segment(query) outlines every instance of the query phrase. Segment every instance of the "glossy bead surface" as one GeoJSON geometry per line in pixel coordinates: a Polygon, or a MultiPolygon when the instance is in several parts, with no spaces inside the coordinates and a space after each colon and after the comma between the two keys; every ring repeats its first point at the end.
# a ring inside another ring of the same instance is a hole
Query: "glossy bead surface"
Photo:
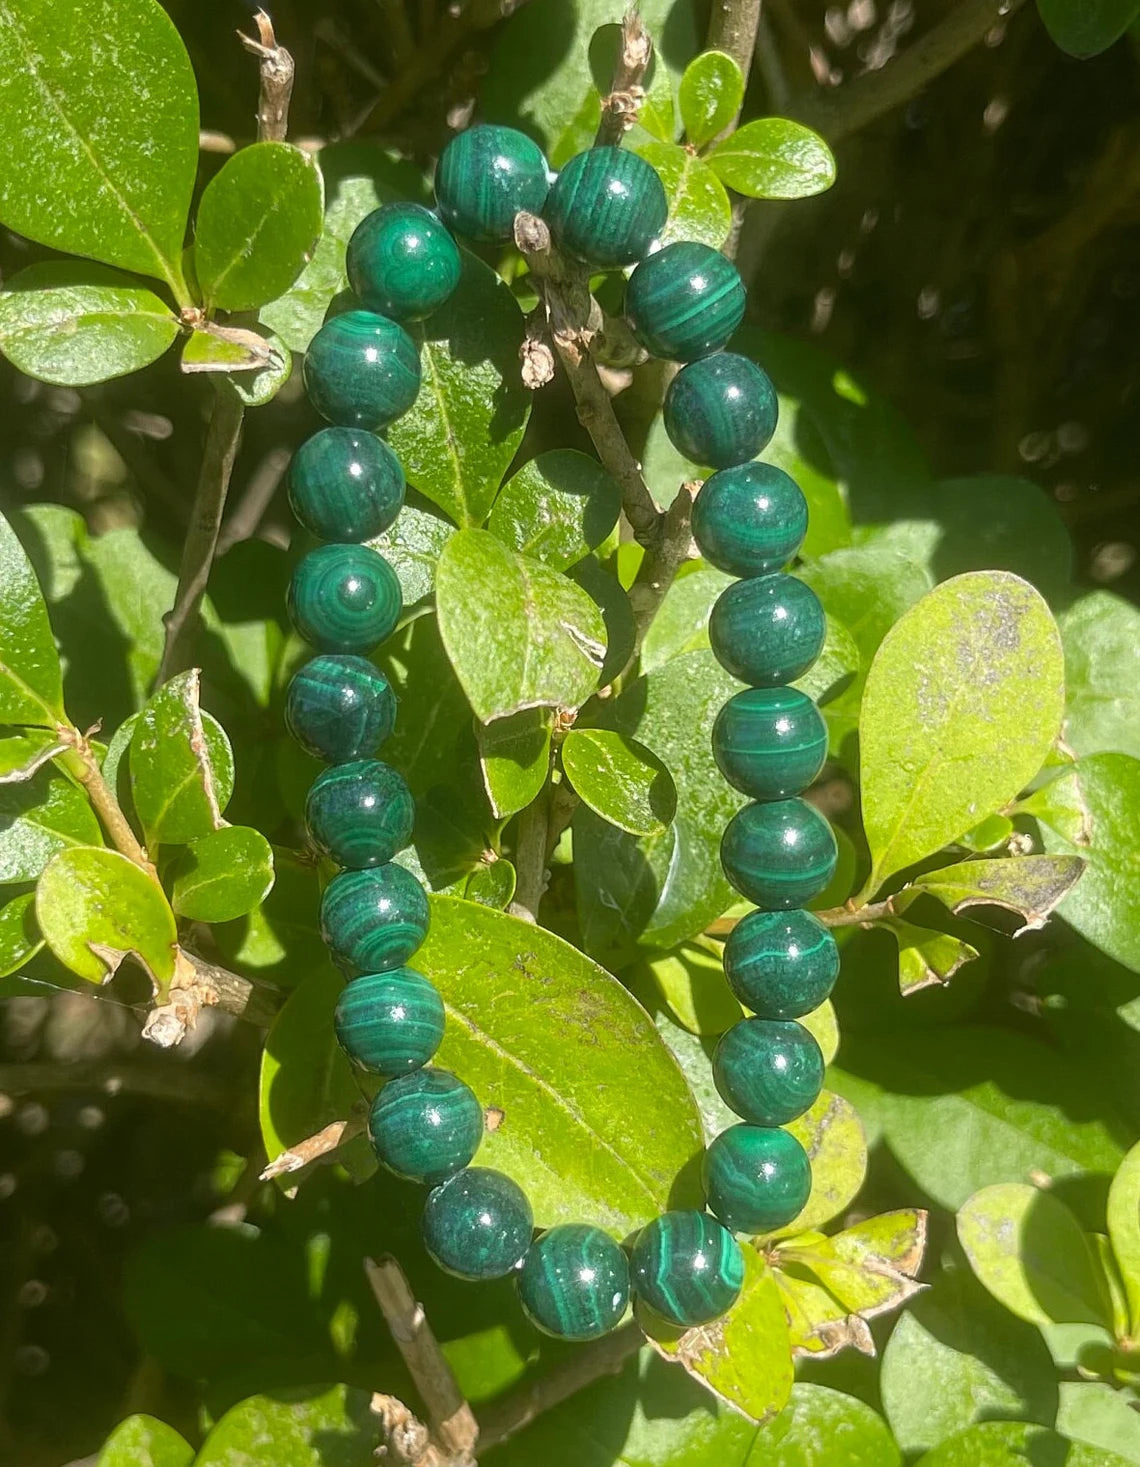
{"type": "Polygon", "coordinates": [[[629,1303],[630,1285],[629,1268],[625,1253],[611,1237],[599,1228],[581,1223],[555,1226],[532,1244],[516,1282],[523,1309],[538,1328],[553,1336],[574,1341],[587,1341],[610,1332],[620,1321],[629,1303]]]}
{"type": "Polygon", "coordinates": [[[752,1018],[739,1021],[721,1036],[713,1056],[712,1066],[715,1085],[725,1103],[746,1121],[762,1127],[782,1126],[802,1114],[817,1100],[823,1084],[824,1064],[822,1053],[813,1035],[798,1022],[752,1018]]]}
{"type": "Polygon", "coordinates": [[[392,734],[396,716],[396,699],[387,678],[374,664],[362,657],[344,654],[322,654],[305,663],[290,680],[285,699],[285,721],[292,736],[310,754],[331,764],[371,755],[392,734]]]}
{"type": "Polygon", "coordinates": [[[630,1267],[632,1287],[636,1295],[666,1320],[684,1327],[705,1323],[726,1313],[739,1296],[744,1277],[744,1261],[738,1244],[722,1224],[705,1213],[694,1211],[671,1211],[652,1221],[639,1234],[633,1248],[630,1267]]]}
{"type": "Polygon", "coordinates": [[[737,812],[726,828],[721,843],[721,862],[729,882],[750,901],[767,910],[787,910],[803,906],[826,888],[835,870],[838,852],[835,837],[826,818],[801,798],[762,803],[750,803],[737,812]]]}
{"type": "Polygon", "coordinates": [[[679,452],[696,464],[725,469],[746,463],[760,453],[771,439],[777,423],[778,407],[775,390],[767,374],[749,359],[736,353],[720,352],[689,364],[678,373],[668,388],[664,402],[664,422],[668,436],[679,452]]]}
{"type": "Polygon", "coordinates": [[[702,557],[725,572],[738,576],[756,576],[781,569],[796,555],[802,544],[808,526],[808,507],[801,489],[789,475],[775,465],[754,461],[716,472],[703,484],[695,500],[692,519],[693,533],[702,557]]]}
{"type": "Polygon", "coordinates": [[[314,434],[295,453],[290,468],[288,492],[291,508],[298,521],[317,538],[331,542],[361,542],[380,534],[394,522],[405,500],[405,479],[401,465],[389,446],[373,434],[355,428],[329,427],[314,434]]]}
{"type": "Polygon", "coordinates": [[[306,554],[295,568],[288,591],[288,610],[298,633],[308,642],[325,652],[364,653],[374,650],[396,627],[402,608],[402,593],[397,575],[382,556],[365,545],[324,545],[306,554]]]}
{"type": "Polygon", "coordinates": [[[625,313],[636,338],[655,357],[687,362],[723,348],[742,320],[746,302],[745,287],[733,262],[707,245],[692,241],[677,241],[644,258],[631,275],[625,295],[625,313]]]}
{"type": "Polygon", "coordinates": [[[533,1233],[533,1213],[525,1194],[513,1180],[490,1168],[467,1168],[433,1190],[427,1198],[422,1219],[422,1235],[428,1253],[442,1269],[463,1279],[486,1280],[502,1277],[515,1271],[524,1261],[533,1233]]]}
{"type": "Polygon", "coordinates": [[[343,868],[358,869],[382,865],[411,842],[416,806],[404,779],[394,768],[378,760],[361,760],[334,766],[319,773],[308,793],[304,819],[311,839],[316,848],[343,868]]]}
{"type": "Polygon", "coordinates": [[[402,966],[422,943],[428,931],[430,913],[425,893],[416,878],[402,866],[391,863],[364,871],[345,871],[332,878],[322,896],[320,919],[322,937],[335,956],[361,973],[383,972],[402,966]]]}
{"type": "Polygon", "coordinates": [[[508,242],[512,237],[514,216],[520,211],[540,214],[549,192],[547,162],[540,148],[527,135],[515,129],[494,125],[480,125],[461,132],[447,144],[439,159],[435,181],[436,198],[443,220],[458,233],[479,242],[508,242]]]}
{"type": "Polygon", "coordinates": [[[398,1176],[434,1185],[467,1166],[478,1148],[484,1129],[483,1110],[469,1086],[448,1071],[429,1066],[389,1081],[374,1098],[369,1115],[369,1135],[378,1160],[398,1176]]]}
{"type": "Polygon", "coordinates": [[[328,320],[315,335],[304,357],[303,380],[311,402],[320,414],[334,424],[376,431],[386,426],[411,408],[422,383],[419,353],[409,334],[396,322],[370,311],[350,310],[328,320]]]}
{"type": "Polygon", "coordinates": [[[725,976],[734,995],[746,1008],[763,1017],[774,1019],[796,1019],[812,1011],[829,997],[838,975],[840,963],[838,947],[829,929],[812,913],[802,909],[783,912],[752,911],[737,924],[728,937],[723,954],[725,976]]]}
{"type": "Polygon", "coordinates": [[[408,201],[385,204],[362,220],[349,240],[346,257],[347,274],[352,288],[368,310],[400,320],[420,319],[432,313],[448,299],[460,280],[461,266],[460,252],[448,229],[429,210],[408,201]]]}
{"type": "Polygon", "coordinates": [[[437,1050],[444,1034],[445,1012],[442,999],[432,983],[413,969],[402,967],[387,972],[362,975],[351,981],[340,994],[334,1017],[335,1031],[339,1044],[352,1061],[364,1069],[391,1079],[424,1067],[437,1050]]]}
{"type": "Polygon", "coordinates": [[[771,687],[795,681],[813,665],[823,646],[826,630],[824,611],[813,589],[791,575],[775,574],[737,582],[727,587],[714,604],[708,624],[713,653],[729,673],[752,686],[771,687]]]}
{"type": "Polygon", "coordinates": [[[729,785],[759,801],[780,799],[800,793],[816,780],[827,757],[827,728],[815,703],[799,689],[783,686],[772,688],[750,688],[735,695],[720,709],[712,733],[712,749],[718,766],[729,785]]]}
{"type": "Polygon", "coordinates": [[[664,188],[654,168],[637,155],[621,147],[592,147],[568,160],[551,189],[544,214],[557,242],[575,256],[597,266],[627,265],[641,259],[665,226],[668,210],[664,188]]]}
{"type": "Polygon", "coordinates": [[[706,1150],[702,1173],[710,1210],[732,1231],[750,1234],[767,1233],[786,1226],[800,1214],[811,1191],[811,1163],[801,1143],[787,1131],[739,1123],[718,1135],[706,1150]]]}

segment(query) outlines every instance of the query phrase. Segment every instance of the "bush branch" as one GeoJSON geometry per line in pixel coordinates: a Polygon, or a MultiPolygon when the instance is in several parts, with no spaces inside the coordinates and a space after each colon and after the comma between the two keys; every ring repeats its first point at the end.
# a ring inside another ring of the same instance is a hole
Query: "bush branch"
{"type": "Polygon", "coordinates": [[[517,882],[515,895],[511,905],[512,914],[537,923],[539,907],[545,891],[550,807],[550,788],[547,782],[535,799],[518,816],[515,856],[517,882]]]}
{"type": "Polygon", "coordinates": [[[296,1172],[320,1159],[333,1156],[339,1149],[364,1132],[366,1122],[360,1117],[352,1117],[346,1120],[332,1122],[320,1131],[282,1152],[260,1172],[260,1180],[264,1181],[296,1172]]]}
{"type": "MultiPolygon", "coordinates": [[[[762,0],[713,0],[707,34],[707,49],[721,51],[731,56],[737,63],[747,84],[755,51],[758,30],[761,18],[762,0]]],[[[736,126],[734,121],[729,128],[736,126]]]]}
{"type": "Polygon", "coordinates": [[[97,759],[87,738],[74,728],[64,727],[59,730],[61,741],[70,745],[58,760],[82,785],[106,833],[117,850],[157,880],[155,869],[137,838],[110,787],[103,776],[97,759]]]}
{"type": "Polygon", "coordinates": [[[636,629],[635,645],[631,660],[638,655],[646,633],[680,567],[692,554],[691,518],[694,499],[702,481],[691,480],[682,485],[669,509],[664,514],[661,533],[653,544],[647,549],[629,593],[636,629]]]}
{"type": "Polygon", "coordinates": [[[622,20],[621,44],[609,94],[602,101],[601,118],[595,139],[595,146],[617,145],[635,122],[645,94],[643,82],[653,49],[651,40],[636,9],[631,9],[622,20]]]}
{"type": "Polygon", "coordinates": [[[260,58],[260,82],[257,141],[283,141],[287,136],[289,110],[294,79],[294,62],[291,54],[277,43],[271,18],[264,10],[258,10],[253,17],[260,37],[256,40],[239,31],[238,36],[246,50],[260,58]]]}

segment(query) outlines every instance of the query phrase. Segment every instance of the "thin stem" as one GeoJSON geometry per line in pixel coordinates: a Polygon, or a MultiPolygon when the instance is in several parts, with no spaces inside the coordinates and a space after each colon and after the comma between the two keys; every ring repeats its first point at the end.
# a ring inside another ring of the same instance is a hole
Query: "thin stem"
{"type": "Polygon", "coordinates": [[[260,58],[260,86],[258,116],[258,141],[283,141],[287,136],[289,110],[294,80],[294,62],[291,54],[277,43],[271,18],[264,10],[258,10],[254,16],[260,39],[255,40],[238,31],[238,36],[246,50],[260,58]]]}
{"type": "Polygon", "coordinates": [[[72,728],[60,729],[62,739],[71,746],[57,757],[60,763],[82,784],[107,834],[117,850],[157,880],[154,868],[102,774],[98,762],[87,738],[72,728]]]}
{"type": "Polygon", "coordinates": [[[707,37],[707,49],[723,51],[736,61],[747,84],[754,55],[762,8],[762,0],[712,0],[707,37]]]}
{"type": "Polygon", "coordinates": [[[206,1105],[227,1112],[233,1109],[233,1094],[211,1075],[188,1066],[173,1068],[164,1063],[151,1066],[118,1063],[111,1059],[67,1063],[41,1062],[0,1065],[0,1094],[17,1095],[64,1091],[97,1091],[111,1097],[123,1093],[196,1106],[206,1105]]]}
{"type": "MultiPolygon", "coordinates": [[[[864,903],[861,896],[851,900],[844,906],[818,911],[813,914],[827,927],[841,927],[866,925],[896,916],[893,896],[876,903],[864,903]]],[[[726,938],[738,924],[739,918],[718,918],[705,929],[705,935],[719,939],[726,938]]]]}
{"type": "Polygon", "coordinates": [[[638,654],[645,636],[681,565],[692,553],[691,518],[694,498],[700,486],[700,481],[693,480],[683,484],[665,515],[661,534],[647,550],[629,593],[635,621],[636,637],[631,662],[638,654]]]}
{"type": "Polygon", "coordinates": [[[603,99],[601,117],[595,140],[595,146],[616,145],[634,124],[644,97],[644,77],[653,52],[652,42],[636,9],[631,9],[623,18],[621,43],[609,94],[603,99]]]}
{"type": "Polygon", "coordinates": [[[550,788],[547,782],[536,798],[518,816],[515,858],[517,880],[516,891],[511,907],[513,914],[537,923],[540,904],[545,891],[550,809],[550,788]]]}

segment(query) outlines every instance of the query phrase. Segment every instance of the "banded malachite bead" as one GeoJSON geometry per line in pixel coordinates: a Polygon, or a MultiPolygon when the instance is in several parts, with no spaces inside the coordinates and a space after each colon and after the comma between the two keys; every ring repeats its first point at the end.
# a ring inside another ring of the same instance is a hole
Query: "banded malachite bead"
{"type": "Polygon", "coordinates": [[[704,482],[695,500],[692,518],[693,535],[703,558],[727,573],[738,576],[756,576],[782,569],[796,554],[802,545],[808,525],[808,507],[801,489],[789,475],[775,465],[753,461],[718,471],[704,482]]]}
{"type": "Polygon", "coordinates": [[[303,557],[294,570],[288,593],[288,611],[299,634],[308,642],[325,652],[364,653],[372,651],[394,631],[402,609],[402,594],[398,578],[385,558],[367,546],[339,544],[318,547],[303,557]]]}
{"type": "Polygon", "coordinates": [[[709,621],[709,635],[714,654],[729,673],[752,686],[771,687],[795,681],[811,667],[822,649],[826,630],[824,611],[814,591],[793,575],[775,574],[736,582],[725,589],[714,604],[709,621]]]}
{"type": "Polygon", "coordinates": [[[732,1231],[750,1234],[773,1232],[793,1221],[803,1209],[811,1190],[811,1163],[801,1143],[786,1130],[743,1124],[732,1126],[716,1137],[706,1150],[702,1172],[710,1210],[732,1231]]]}
{"type": "Polygon", "coordinates": [[[412,407],[421,386],[420,354],[408,333],[394,321],[368,310],[351,310],[329,319],[313,338],[304,358],[303,379],[309,398],[319,413],[334,424],[379,431],[412,407]]]}
{"type": "Polygon", "coordinates": [[[712,1066],[715,1085],[725,1103],[745,1120],[759,1126],[781,1126],[807,1111],[818,1097],[823,1084],[824,1064],[822,1053],[813,1035],[798,1022],[752,1018],[738,1022],[721,1036],[713,1056],[712,1066]]]}
{"type": "Polygon", "coordinates": [[[590,264],[601,266],[627,265],[642,258],[666,224],[668,206],[664,188],[655,170],[638,155],[618,147],[601,145],[577,154],[563,167],[551,189],[544,213],[556,241],[567,251],[590,264]]]}
{"type": "Polygon", "coordinates": [[[736,353],[720,352],[686,365],[672,381],[665,396],[663,411],[666,433],[679,452],[696,464],[725,469],[746,463],[760,453],[771,439],[777,423],[778,407],[775,390],[766,373],[749,359],[736,353]]]}
{"type": "Polygon", "coordinates": [[[321,898],[320,919],[322,937],[335,956],[361,973],[383,972],[402,966],[421,945],[428,931],[430,912],[425,893],[416,878],[402,866],[392,863],[366,870],[341,872],[330,881],[321,898]]]}
{"type": "Polygon", "coordinates": [[[620,1322],[629,1302],[630,1287],[629,1268],[625,1253],[614,1240],[597,1227],[584,1224],[567,1224],[553,1227],[532,1244],[517,1280],[518,1295],[527,1315],[542,1331],[565,1340],[586,1341],[606,1334],[620,1322]]]}
{"type": "Polygon", "coordinates": [[[319,539],[331,542],[360,542],[378,535],[393,524],[404,502],[405,479],[400,462],[388,445],[372,433],[353,428],[331,427],[315,433],[295,452],[290,469],[288,491],[292,511],[300,523],[319,539]]]}
{"type": "Polygon", "coordinates": [[[292,736],[310,754],[331,764],[371,755],[392,734],[396,715],[396,699],[387,678],[375,665],[363,657],[345,654],[322,654],[305,663],[290,680],[285,699],[285,721],[292,736]]]}
{"type": "Polygon", "coordinates": [[[391,202],[372,212],[357,226],[348,243],[346,259],[347,273],[352,289],[368,309],[401,321],[425,318],[447,301],[457,286],[462,272],[459,250],[448,229],[430,211],[412,202],[391,202]]]}
{"type": "Polygon", "coordinates": [[[308,793],[305,809],[305,822],[313,845],[343,868],[358,869],[382,865],[407,846],[411,840],[415,817],[415,802],[402,776],[392,767],[378,760],[361,760],[334,766],[319,773],[308,793]]]}
{"type": "Polygon", "coordinates": [[[374,1098],[369,1115],[369,1135],[378,1160],[397,1176],[434,1185],[469,1165],[481,1141],[484,1127],[484,1112],[473,1092],[465,1083],[447,1071],[429,1066],[389,1081],[374,1098]]]}
{"type": "Polygon", "coordinates": [[[712,748],[719,769],[732,787],[758,800],[782,799],[805,790],[819,775],[827,756],[827,728],[817,707],[807,695],[792,687],[782,686],[773,688],[751,688],[734,695],[722,708],[713,727],[712,748]]]}
{"type": "Polygon", "coordinates": [[[631,1282],[635,1295],[663,1318],[684,1328],[706,1323],[724,1314],[737,1300],[744,1280],[744,1260],[737,1242],[719,1221],[700,1211],[670,1211],[652,1221],[640,1232],[633,1247],[630,1266],[631,1282]]]}
{"type": "Polygon", "coordinates": [[[541,150],[529,137],[515,129],[494,125],[479,125],[460,133],[448,143],[439,159],[435,180],[436,199],[443,219],[456,232],[481,243],[505,243],[512,238],[514,216],[521,211],[538,214],[546,201],[549,188],[547,162],[541,150]]]}
{"type": "Polygon", "coordinates": [[[442,999],[432,983],[413,969],[402,967],[387,972],[362,975],[351,981],[340,994],[333,1022],[339,1045],[354,1063],[364,1069],[391,1079],[424,1067],[437,1050],[444,1034],[445,1012],[442,999]]]}
{"type": "Polygon", "coordinates": [[[838,947],[830,931],[813,913],[802,909],[783,912],[752,911],[735,926],[726,942],[723,956],[725,976],[734,995],[746,1008],[763,1017],[774,1019],[796,1019],[812,1011],[828,998],[838,975],[840,963],[838,947]]]}
{"type": "Polygon", "coordinates": [[[825,889],[834,873],[837,859],[837,843],[827,819],[802,798],[749,804],[739,810],[726,827],[721,844],[721,861],[728,880],[747,899],[768,910],[787,910],[803,906],[825,889]]]}
{"type": "Polygon", "coordinates": [[[631,274],[625,297],[625,312],[636,339],[655,357],[688,362],[724,347],[742,320],[746,302],[745,288],[735,265],[722,254],[703,243],[678,240],[644,259],[631,274]]]}
{"type": "Polygon", "coordinates": [[[488,1168],[467,1168],[434,1189],[426,1200],[421,1227],[427,1253],[446,1271],[463,1279],[484,1280],[502,1277],[515,1271],[524,1261],[533,1234],[533,1213],[522,1188],[504,1174],[488,1168]]]}

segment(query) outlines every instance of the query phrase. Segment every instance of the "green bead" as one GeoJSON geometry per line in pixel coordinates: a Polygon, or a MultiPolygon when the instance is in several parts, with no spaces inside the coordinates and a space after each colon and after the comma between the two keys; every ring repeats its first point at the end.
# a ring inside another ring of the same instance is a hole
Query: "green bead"
{"type": "Polygon", "coordinates": [[[814,1010],[829,997],[841,967],[838,947],[829,929],[810,911],[794,909],[786,912],[753,911],[736,924],[726,942],[723,955],[725,976],[735,996],[747,1008],[767,1019],[796,1019],[814,1010]]]}
{"type": "Polygon", "coordinates": [[[376,431],[386,426],[408,410],[416,400],[422,379],[418,347],[398,323],[368,310],[351,310],[329,319],[313,338],[304,358],[303,381],[311,401],[320,414],[334,424],[376,431]]]}
{"type": "Polygon", "coordinates": [[[395,725],[396,699],[387,678],[373,663],[357,655],[325,654],[315,657],[299,669],[288,686],[285,703],[285,721],[292,736],[311,755],[332,764],[371,755],[391,734],[395,725]]]}
{"type": "Polygon", "coordinates": [[[732,1231],[750,1234],[768,1233],[786,1226],[802,1212],[811,1190],[811,1163],[801,1143],[787,1131],[739,1123],[719,1134],[706,1150],[702,1173],[710,1210],[732,1231]]]}
{"type": "Polygon", "coordinates": [[[542,151],[529,137],[515,129],[494,125],[479,125],[460,133],[447,144],[438,162],[435,181],[436,198],[442,218],[456,232],[481,243],[504,243],[512,239],[514,218],[518,212],[540,213],[548,194],[548,167],[542,151]]]}
{"type": "Polygon", "coordinates": [[[417,879],[402,866],[391,863],[366,870],[341,872],[330,881],[323,894],[320,912],[321,935],[337,959],[362,973],[382,972],[402,966],[425,940],[431,916],[425,894],[417,879]]]}
{"type": "Polygon", "coordinates": [[[712,1061],[714,1081],[723,1101],[743,1119],[760,1127],[782,1126],[807,1111],[820,1095],[825,1069],[822,1053],[814,1036],[798,1022],[750,1018],[739,1021],[720,1037],[712,1061]]]}
{"type": "Polygon", "coordinates": [[[665,190],[655,170],[638,155],[616,146],[592,147],[568,160],[551,188],[545,214],[556,242],[574,256],[598,266],[628,265],[642,258],[665,226],[668,210],[665,190]]]}
{"type": "Polygon", "coordinates": [[[768,910],[787,910],[802,906],[824,890],[833,876],[837,859],[836,839],[826,818],[801,798],[763,803],[750,803],[737,812],[726,828],[721,843],[721,861],[729,882],[749,900],[768,910]]]}
{"type": "Polygon", "coordinates": [[[397,1176],[434,1185],[467,1166],[478,1148],[485,1128],[483,1111],[474,1093],[465,1083],[449,1072],[429,1066],[389,1081],[374,1098],[369,1115],[369,1135],[378,1160],[397,1176]]]}
{"type": "Polygon", "coordinates": [[[718,471],[703,483],[694,504],[692,520],[693,534],[703,558],[727,573],[738,576],[757,576],[783,568],[801,548],[808,524],[808,507],[802,491],[789,475],[775,465],[753,461],[718,471]]]}
{"type": "Polygon", "coordinates": [[[670,1211],[650,1223],[639,1234],[633,1248],[630,1267],[632,1287],[638,1298],[669,1322],[686,1328],[706,1323],[726,1313],[739,1297],[744,1277],[744,1261],[738,1243],[715,1218],[698,1211],[670,1211]]]}
{"type": "Polygon", "coordinates": [[[429,980],[411,968],[401,967],[390,971],[359,976],[350,982],[342,992],[335,1011],[335,1031],[340,1046],[355,1064],[369,1071],[392,1079],[419,1069],[433,1057],[442,1039],[445,1025],[445,1010],[439,994],[429,980]]]}
{"type": "Polygon", "coordinates": [[[291,463],[289,479],[289,503],[298,521],[317,538],[332,542],[361,542],[372,538],[392,526],[404,502],[405,478],[400,462],[389,446],[373,434],[355,428],[331,427],[318,432],[300,446],[291,463]]]}
{"type": "Polygon", "coordinates": [[[300,636],[324,652],[365,653],[372,651],[393,632],[402,610],[402,593],[398,578],[384,557],[365,545],[323,545],[306,554],[295,568],[288,592],[289,613],[300,636]]]}
{"type": "Polygon", "coordinates": [[[777,423],[778,405],[775,390],[767,374],[749,359],[736,353],[720,352],[684,366],[670,384],[664,400],[664,423],[668,436],[679,452],[696,464],[725,469],[746,463],[760,453],[771,440],[777,423]]]}
{"type": "Polygon", "coordinates": [[[402,776],[392,767],[378,760],[362,760],[339,764],[320,772],[311,787],[306,800],[305,821],[313,845],[343,868],[358,869],[377,866],[389,861],[410,843],[415,819],[415,802],[402,776]]]}
{"type": "Polygon", "coordinates": [[[567,1224],[553,1227],[532,1244],[516,1283],[524,1311],[540,1330],[555,1337],[577,1341],[591,1340],[609,1332],[620,1322],[629,1302],[630,1287],[629,1268],[625,1253],[610,1236],[597,1227],[584,1224],[567,1224]]]}
{"type": "Polygon", "coordinates": [[[467,1168],[434,1189],[426,1200],[421,1227],[426,1250],[436,1263],[447,1272],[464,1279],[485,1280],[502,1277],[516,1271],[523,1263],[533,1235],[533,1212],[524,1193],[515,1182],[500,1172],[485,1168],[467,1168]]]}
{"type": "Polygon", "coordinates": [[[709,636],[714,654],[729,673],[752,686],[771,687],[791,682],[802,676],[814,663],[822,648],[826,631],[824,611],[814,591],[793,575],[775,574],[739,581],[727,587],[714,604],[709,622],[709,636]]]}
{"type": "Polygon", "coordinates": [[[801,792],[815,781],[826,761],[828,741],[826,725],[814,702],[799,689],[783,686],[772,688],[751,688],[734,695],[719,712],[712,733],[712,751],[723,776],[733,787],[757,800],[781,799],[801,792]]]}
{"type": "Polygon", "coordinates": [[[453,237],[436,216],[421,206],[410,202],[392,202],[370,213],[356,228],[349,241],[346,258],[347,274],[353,290],[369,310],[400,320],[425,318],[446,302],[458,284],[461,273],[461,257],[453,237]]]}
{"type": "Polygon", "coordinates": [[[632,273],[626,290],[625,312],[636,339],[654,356],[687,362],[722,349],[742,320],[746,302],[745,287],[733,262],[707,245],[690,241],[679,241],[668,245],[643,260],[632,273]]]}

